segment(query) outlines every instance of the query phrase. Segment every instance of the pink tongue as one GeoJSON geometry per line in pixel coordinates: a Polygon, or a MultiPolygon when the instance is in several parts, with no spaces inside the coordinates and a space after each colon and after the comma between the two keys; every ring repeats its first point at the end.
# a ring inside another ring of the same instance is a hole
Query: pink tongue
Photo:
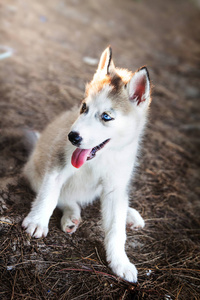
{"type": "Polygon", "coordinates": [[[90,153],[92,149],[80,149],[78,148],[73,152],[71,160],[72,165],[76,168],[80,168],[85,162],[87,159],[88,154],[90,153]]]}

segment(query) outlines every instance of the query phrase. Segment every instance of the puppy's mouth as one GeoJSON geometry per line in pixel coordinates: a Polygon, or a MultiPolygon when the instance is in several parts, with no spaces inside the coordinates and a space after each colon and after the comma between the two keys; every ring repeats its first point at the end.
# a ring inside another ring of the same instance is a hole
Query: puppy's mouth
{"type": "Polygon", "coordinates": [[[78,148],[73,152],[71,160],[72,165],[76,168],[80,168],[87,160],[89,160],[93,159],[96,155],[96,153],[104,147],[110,140],[111,139],[108,139],[106,140],[97,146],[91,149],[82,149],[78,148]]]}

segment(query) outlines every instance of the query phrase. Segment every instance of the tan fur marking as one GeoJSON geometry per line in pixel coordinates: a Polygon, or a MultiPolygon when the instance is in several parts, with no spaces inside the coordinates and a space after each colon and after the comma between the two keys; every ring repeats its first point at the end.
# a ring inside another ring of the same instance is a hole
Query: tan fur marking
{"type": "Polygon", "coordinates": [[[86,95],[87,97],[90,93],[92,89],[93,94],[94,93],[98,93],[102,90],[105,85],[109,85],[111,82],[111,77],[107,75],[102,79],[100,78],[96,78],[96,79],[91,81],[86,87],[86,95]]]}
{"type": "Polygon", "coordinates": [[[94,78],[93,79],[86,87],[86,98],[90,94],[96,94],[100,92],[107,85],[111,86],[111,90],[108,96],[113,102],[114,108],[119,109],[125,113],[129,113],[131,109],[131,105],[129,100],[128,99],[128,95],[126,90],[126,86],[127,84],[130,80],[133,75],[133,73],[125,69],[120,69],[116,68],[115,72],[108,74],[110,75],[104,75],[103,78],[101,72],[100,74],[96,73],[94,78]]]}

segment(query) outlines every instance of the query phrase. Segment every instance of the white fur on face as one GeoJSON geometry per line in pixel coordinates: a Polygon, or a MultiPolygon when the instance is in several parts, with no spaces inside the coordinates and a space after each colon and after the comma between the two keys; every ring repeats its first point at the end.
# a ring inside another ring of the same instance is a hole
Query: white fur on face
{"type": "Polygon", "coordinates": [[[108,96],[111,87],[107,86],[97,95],[88,97],[86,103],[89,111],[85,114],[81,114],[71,128],[71,131],[75,131],[79,133],[82,138],[83,139],[81,143],[80,148],[85,149],[89,149],[94,147],[98,145],[108,139],[110,139],[109,145],[105,147],[119,146],[119,140],[123,140],[121,144],[125,146],[133,141],[136,136],[137,138],[140,131],[140,116],[138,116],[138,110],[132,106],[128,116],[124,114],[124,112],[113,107],[113,100],[109,99],[108,96]],[[105,112],[112,116],[113,120],[105,122],[101,119],[101,115],[105,112]]]}

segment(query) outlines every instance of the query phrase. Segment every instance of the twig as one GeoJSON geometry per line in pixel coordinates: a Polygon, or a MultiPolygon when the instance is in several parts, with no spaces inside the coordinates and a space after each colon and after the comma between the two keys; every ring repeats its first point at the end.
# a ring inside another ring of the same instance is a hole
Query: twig
{"type": "Polygon", "coordinates": [[[14,298],[14,292],[15,288],[16,280],[18,274],[18,270],[17,270],[15,275],[13,284],[12,289],[12,291],[11,300],[15,299],[14,298]]]}
{"type": "Polygon", "coordinates": [[[100,257],[96,246],[95,249],[95,250],[98,258],[102,265],[104,265],[100,257]]]}
{"type": "Polygon", "coordinates": [[[178,300],[180,293],[184,285],[182,285],[178,292],[175,300],[178,300]]]}
{"type": "Polygon", "coordinates": [[[60,270],[59,271],[59,272],[64,271],[70,271],[85,272],[94,272],[96,274],[106,276],[114,279],[117,280],[117,277],[113,275],[105,273],[106,272],[102,272],[90,269],[85,269],[81,268],[79,269],[69,268],[65,268],[60,270]]]}

